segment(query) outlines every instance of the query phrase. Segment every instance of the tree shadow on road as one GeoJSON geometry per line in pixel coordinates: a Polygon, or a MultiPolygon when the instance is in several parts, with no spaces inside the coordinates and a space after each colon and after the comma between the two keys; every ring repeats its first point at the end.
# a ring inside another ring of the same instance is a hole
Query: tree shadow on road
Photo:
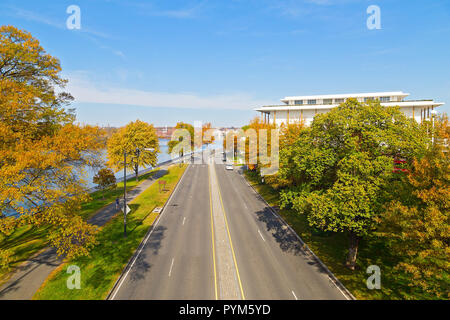
{"type": "Polygon", "coordinates": [[[272,235],[282,250],[282,251],[290,253],[297,256],[301,256],[305,258],[307,264],[316,267],[319,272],[325,273],[325,271],[319,263],[314,256],[311,255],[304,245],[298,238],[290,229],[288,226],[281,222],[279,217],[275,216],[271,210],[267,207],[263,208],[265,209],[255,212],[258,219],[266,224],[266,228],[272,235]]]}
{"type": "Polygon", "coordinates": [[[29,259],[30,262],[22,265],[17,268],[16,272],[12,274],[12,279],[5,283],[3,287],[0,288],[0,299],[4,296],[12,292],[19,290],[24,285],[21,280],[23,280],[36,269],[40,267],[44,267],[44,268],[48,266],[52,267],[56,267],[62,262],[62,258],[58,257],[56,253],[56,249],[52,248],[53,249],[48,249],[34,257],[29,259]]]}
{"type": "Polygon", "coordinates": [[[152,259],[151,257],[157,255],[161,246],[162,241],[165,237],[165,233],[168,227],[162,226],[157,226],[153,231],[151,236],[148,240],[138,257],[133,267],[133,271],[130,275],[130,280],[135,281],[142,280],[145,276],[146,272],[148,272],[152,265],[148,261],[152,259]]]}

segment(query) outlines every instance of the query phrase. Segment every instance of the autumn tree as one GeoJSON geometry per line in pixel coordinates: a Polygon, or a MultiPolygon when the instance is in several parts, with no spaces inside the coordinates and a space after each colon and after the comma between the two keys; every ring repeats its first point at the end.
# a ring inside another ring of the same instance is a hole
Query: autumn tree
{"type": "Polygon", "coordinates": [[[349,249],[346,265],[351,269],[355,268],[359,242],[361,238],[368,235],[376,228],[385,200],[385,191],[388,186],[389,178],[392,174],[393,158],[398,157],[409,159],[423,154],[429,141],[424,130],[412,119],[407,118],[397,107],[383,107],[377,102],[362,104],[351,98],[347,102],[325,114],[320,114],[315,117],[310,127],[301,132],[296,142],[280,151],[280,177],[294,180],[294,186],[282,193],[282,202],[292,204],[297,211],[306,214],[310,225],[320,230],[334,232],[343,232],[349,235],[349,249]]]}
{"type": "MultiPolygon", "coordinates": [[[[305,129],[305,126],[303,122],[297,123],[283,124],[280,126],[279,145],[280,152],[292,150],[291,146],[296,143],[299,138],[302,134],[305,129]]],[[[265,177],[265,183],[269,184],[276,190],[281,188],[285,188],[293,185],[295,176],[291,175],[281,175],[277,173],[272,175],[265,177]]],[[[285,159],[290,157],[284,157],[285,159]]]]}
{"type": "Polygon", "coordinates": [[[178,122],[175,127],[175,130],[173,135],[171,141],[168,142],[168,154],[172,154],[173,149],[177,146],[179,148],[180,152],[179,156],[184,156],[183,150],[187,149],[193,151],[195,147],[195,131],[194,127],[190,124],[181,122],[178,122]],[[181,130],[186,131],[187,135],[180,135],[181,130]]]}
{"type": "Polygon", "coordinates": [[[135,122],[131,122],[126,126],[121,128],[111,136],[107,143],[108,165],[117,172],[124,168],[124,153],[127,153],[126,167],[134,171],[136,178],[138,182],[139,167],[155,166],[157,163],[157,154],[159,151],[159,141],[155,129],[152,125],[137,119],[135,122]],[[153,151],[144,150],[152,147],[153,151]]]}
{"type": "Polygon", "coordinates": [[[58,59],[48,54],[31,34],[11,26],[1,26],[0,31],[0,211],[0,232],[9,235],[21,225],[50,226],[47,236],[51,244],[57,248],[57,253],[69,256],[85,255],[94,242],[95,228],[83,221],[79,214],[80,204],[88,199],[84,168],[88,166],[97,166],[104,143],[102,131],[98,127],[74,125],[75,117],[71,109],[67,109],[73,99],[70,94],[63,91],[67,81],[60,77],[61,68],[58,59]],[[18,217],[13,218],[11,213],[18,217]]]}
{"type": "Polygon", "coordinates": [[[202,126],[202,144],[206,144],[207,146],[210,144],[214,143],[215,139],[215,135],[211,134],[213,130],[211,126],[211,123],[207,123],[202,126]]]}
{"type": "MultiPolygon", "coordinates": [[[[255,163],[261,165],[261,161],[260,154],[261,156],[260,143],[260,134],[264,133],[267,137],[267,153],[270,154],[271,139],[270,130],[275,130],[276,126],[273,124],[262,122],[259,117],[255,117],[255,118],[251,120],[249,124],[241,128],[243,131],[248,133],[245,139],[244,145],[245,151],[245,159],[246,163],[257,162],[255,163]],[[250,162],[251,155],[250,145],[253,144],[256,152],[256,159],[252,159],[250,162]],[[254,132],[256,136],[256,141],[251,141],[250,134],[254,132]]],[[[254,169],[256,167],[254,163],[248,166],[250,169],[254,169]]],[[[238,146],[236,141],[235,146],[235,150],[238,146]]]]}
{"type": "Polygon", "coordinates": [[[116,178],[113,171],[111,169],[107,168],[103,168],[102,170],[101,168],[93,178],[93,183],[97,184],[98,186],[97,188],[102,191],[102,197],[104,200],[104,193],[106,190],[113,189],[116,187],[116,178]]]}
{"type": "Polygon", "coordinates": [[[290,146],[295,143],[302,132],[306,127],[304,123],[305,122],[297,122],[299,123],[282,124],[280,128],[280,149],[286,148],[290,146]]]}
{"type": "Polygon", "coordinates": [[[392,241],[392,249],[402,259],[396,268],[405,272],[411,276],[409,285],[420,289],[443,299],[449,299],[448,285],[450,265],[449,261],[450,251],[450,161],[448,146],[444,143],[450,138],[450,129],[447,116],[436,119],[435,142],[422,159],[415,159],[411,171],[402,179],[403,186],[396,189],[395,197],[386,206],[386,211],[382,218],[382,229],[392,241]]]}

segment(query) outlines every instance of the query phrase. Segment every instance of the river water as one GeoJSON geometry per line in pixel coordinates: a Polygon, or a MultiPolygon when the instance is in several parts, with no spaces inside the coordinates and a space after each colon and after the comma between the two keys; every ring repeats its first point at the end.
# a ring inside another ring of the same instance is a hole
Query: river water
{"type": "MultiPolygon", "coordinates": [[[[160,152],[157,157],[157,163],[159,164],[167,161],[171,159],[168,153],[168,145],[169,139],[159,139],[160,152]]],[[[85,171],[86,176],[82,177],[85,179],[87,187],[93,191],[96,184],[93,183],[93,178],[96,173],[98,169],[95,169],[88,167],[85,171]]],[[[208,146],[208,149],[214,149],[220,147],[222,144],[222,142],[217,141],[212,144],[208,146]]],[[[115,175],[117,179],[123,179],[123,170],[119,170],[115,175]]],[[[134,177],[134,171],[127,169],[127,178],[134,177]]],[[[2,213],[7,216],[12,215],[16,215],[16,213],[12,211],[7,211],[2,213]]],[[[107,161],[107,152],[105,149],[102,156],[104,161],[107,161]]],[[[140,167],[140,171],[147,169],[152,169],[147,167],[140,167]]],[[[201,149],[206,149],[205,146],[201,149]]],[[[200,148],[197,150],[196,151],[200,150],[200,148]]]]}
{"type": "MultiPolygon", "coordinates": [[[[160,151],[157,156],[157,164],[170,160],[170,156],[168,153],[168,139],[159,139],[159,143],[160,151]]],[[[93,182],[93,178],[97,172],[97,169],[91,168],[87,168],[86,172],[87,176],[87,186],[90,188],[97,186],[93,182]]],[[[116,179],[120,179],[123,178],[123,169],[115,173],[116,179]]],[[[130,169],[127,169],[127,178],[134,176],[134,171],[130,169]]],[[[104,150],[103,155],[103,159],[106,163],[107,159],[107,152],[108,151],[104,150]]],[[[148,169],[150,167],[140,167],[139,170],[148,169]]]]}

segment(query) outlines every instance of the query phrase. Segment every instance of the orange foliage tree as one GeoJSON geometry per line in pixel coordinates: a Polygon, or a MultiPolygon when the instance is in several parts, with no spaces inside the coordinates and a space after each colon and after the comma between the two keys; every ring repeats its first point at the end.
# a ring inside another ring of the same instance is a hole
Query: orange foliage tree
{"type": "Polygon", "coordinates": [[[84,167],[99,165],[100,152],[104,145],[102,131],[97,127],[76,125],[73,110],[66,108],[73,99],[67,92],[61,92],[67,82],[60,77],[61,68],[58,60],[45,52],[37,40],[28,33],[11,26],[1,26],[0,32],[0,232],[8,236],[21,225],[50,226],[47,236],[51,244],[56,247],[58,253],[73,256],[87,254],[89,249],[95,242],[95,228],[84,221],[79,215],[80,204],[88,199],[84,167]]]}
{"type": "MultiPolygon", "coordinates": [[[[270,130],[277,128],[274,124],[266,123],[262,122],[259,117],[255,117],[250,123],[242,128],[244,132],[250,129],[255,131],[257,139],[256,145],[257,163],[260,163],[260,135],[263,131],[260,130],[266,130],[267,138],[267,149],[268,147],[267,153],[270,154],[271,139],[270,130]]],[[[246,163],[250,163],[250,144],[251,142],[249,138],[246,138],[245,143],[245,159],[246,163]]],[[[250,164],[248,169],[254,170],[257,166],[250,164]]]]}
{"type": "Polygon", "coordinates": [[[434,134],[436,139],[427,154],[422,158],[413,160],[413,169],[405,178],[403,192],[399,193],[397,198],[389,203],[384,218],[384,229],[393,240],[392,248],[399,256],[404,257],[396,268],[411,275],[410,286],[419,288],[440,298],[449,298],[448,284],[450,280],[450,263],[448,258],[450,254],[450,164],[448,141],[450,134],[447,115],[436,119],[434,134]]]}
{"type": "Polygon", "coordinates": [[[210,134],[212,129],[213,130],[211,126],[211,123],[205,123],[202,127],[202,144],[204,144],[208,145],[214,143],[215,139],[215,136],[212,134],[210,134]]]}

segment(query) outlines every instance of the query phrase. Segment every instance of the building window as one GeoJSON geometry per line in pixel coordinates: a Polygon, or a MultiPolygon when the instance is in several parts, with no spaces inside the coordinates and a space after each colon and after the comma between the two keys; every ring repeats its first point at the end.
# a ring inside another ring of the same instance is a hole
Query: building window
{"type": "Polygon", "coordinates": [[[296,105],[303,105],[303,100],[295,100],[294,103],[296,105]]]}
{"type": "Polygon", "coordinates": [[[344,103],[345,99],[343,98],[336,98],[335,101],[336,104],[344,103]]]}
{"type": "Polygon", "coordinates": [[[323,104],[327,105],[332,104],[332,99],[323,99],[323,104]]]}
{"type": "Polygon", "coordinates": [[[380,102],[390,102],[391,98],[390,100],[390,97],[380,97],[380,102]]]}
{"type": "Polygon", "coordinates": [[[316,100],[315,99],[313,100],[308,100],[308,105],[315,105],[316,104],[316,100]]]}
{"type": "Polygon", "coordinates": [[[364,100],[364,102],[374,101],[375,100],[374,97],[365,97],[364,100]]]}

